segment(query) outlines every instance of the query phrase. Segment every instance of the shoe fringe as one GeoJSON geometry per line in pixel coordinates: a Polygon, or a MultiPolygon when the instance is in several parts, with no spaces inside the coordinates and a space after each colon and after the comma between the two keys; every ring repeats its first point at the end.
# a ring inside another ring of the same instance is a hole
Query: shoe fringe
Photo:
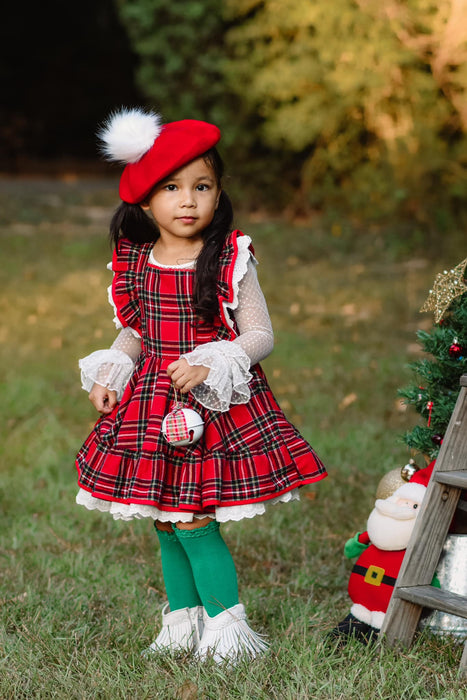
{"type": "Polygon", "coordinates": [[[233,617],[229,624],[218,629],[213,629],[205,628],[199,649],[196,654],[199,659],[204,660],[211,657],[216,663],[229,662],[236,662],[244,658],[252,659],[266,651],[269,646],[264,636],[253,631],[245,620],[240,619],[233,617]]]}

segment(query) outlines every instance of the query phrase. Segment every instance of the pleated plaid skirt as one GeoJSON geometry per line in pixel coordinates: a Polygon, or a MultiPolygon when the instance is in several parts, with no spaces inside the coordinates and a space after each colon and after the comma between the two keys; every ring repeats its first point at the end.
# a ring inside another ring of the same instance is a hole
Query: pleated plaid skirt
{"type": "MultiPolygon", "coordinates": [[[[168,444],[161,432],[162,421],[177,400],[167,370],[169,364],[202,343],[232,338],[232,331],[218,318],[211,328],[197,323],[192,306],[194,270],[160,268],[150,264],[148,258],[152,245],[135,246],[123,241],[114,256],[113,298],[123,325],[130,325],[141,333],[143,347],[130,380],[117,407],[111,414],[100,419],[78,453],[76,463],[81,487],[99,499],[127,504],[152,505],[160,510],[210,514],[218,507],[238,506],[275,499],[296,488],[324,478],[326,471],[321,461],[312,448],[286,418],[276,401],[260,366],[251,367],[250,398],[247,404],[232,405],[227,412],[209,411],[189,396],[185,403],[196,410],[204,420],[204,434],[194,446],[178,448],[168,444]]],[[[236,249],[227,243],[221,261],[219,279],[219,295],[227,293],[236,249]]]]}

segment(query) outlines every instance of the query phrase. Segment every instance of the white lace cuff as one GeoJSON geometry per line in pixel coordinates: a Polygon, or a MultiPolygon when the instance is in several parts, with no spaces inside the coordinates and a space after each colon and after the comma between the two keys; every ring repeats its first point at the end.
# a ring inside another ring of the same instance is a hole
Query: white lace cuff
{"type": "Polygon", "coordinates": [[[82,388],[87,392],[91,391],[93,384],[96,383],[106,387],[112,391],[116,391],[118,400],[120,400],[124,389],[129,380],[134,368],[134,362],[126,353],[115,349],[107,349],[103,350],[98,350],[79,360],[79,365],[81,372],[81,376],[82,388]]]}
{"type": "Polygon", "coordinates": [[[210,369],[207,379],[201,384],[192,389],[193,396],[207,409],[224,412],[228,410],[231,404],[238,404],[247,403],[250,398],[250,391],[248,384],[252,376],[249,371],[250,361],[244,350],[238,344],[223,340],[197,346],[192,352],[181,355],[191,366],[203,366],[210,369]]]}

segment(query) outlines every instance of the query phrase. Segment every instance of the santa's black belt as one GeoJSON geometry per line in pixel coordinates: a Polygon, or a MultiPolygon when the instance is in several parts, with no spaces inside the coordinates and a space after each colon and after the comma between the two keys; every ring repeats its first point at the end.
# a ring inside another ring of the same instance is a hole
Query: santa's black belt
{"type": "Polygon", "coordinates": [[[380,567],[372,565],[367,568],[357,564],[355,564],[351,572],[364,576],[365,582],[371,585],[379,586],[383,583],[390,586],[394,586],[397,579],[386,575],[384,569],[380,567]]]}

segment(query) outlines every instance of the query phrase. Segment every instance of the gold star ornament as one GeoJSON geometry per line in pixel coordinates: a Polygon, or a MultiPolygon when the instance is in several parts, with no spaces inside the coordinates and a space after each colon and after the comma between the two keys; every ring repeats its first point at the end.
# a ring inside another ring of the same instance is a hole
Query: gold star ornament
{"type": "Polygon", "coordinates": [[[453,269],[437,274],[437,275],[428,296],[420,310],[421,312],[434,311],[435,322],[438,323],[442,318],[453,300],[467,291],[467,286],[464,279],[467,262],[467,258],[453,269]]]}

